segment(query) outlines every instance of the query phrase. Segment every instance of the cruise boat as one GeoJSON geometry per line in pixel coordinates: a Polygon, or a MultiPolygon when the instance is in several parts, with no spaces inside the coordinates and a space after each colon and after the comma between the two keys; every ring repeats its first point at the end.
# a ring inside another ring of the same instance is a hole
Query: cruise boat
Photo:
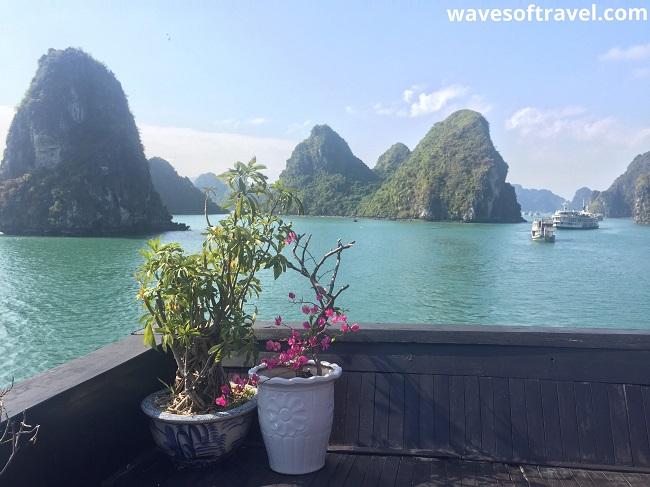
{"type": "Polygon", "coordinates": [[[552,220],[546,219],[535,219],[533,222],[531,232],[531,236],[534,241],[555,242],[555,232],[552,220]]]}
{"type": "Polygon", "coordinates": [[[558,210],[553,214],[552,221],[555,228],[564,229],[595,229],[599,228],[598,217],[592,213],[586,211],[585,206],[582,211],[568,210],[565,205],[562,210],[558,210]]]}

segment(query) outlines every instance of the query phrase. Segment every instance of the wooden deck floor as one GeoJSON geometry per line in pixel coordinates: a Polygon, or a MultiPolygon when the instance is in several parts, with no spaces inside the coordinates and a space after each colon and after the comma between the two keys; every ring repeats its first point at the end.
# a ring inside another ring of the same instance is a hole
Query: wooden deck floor
{"type": "Polygon", "coordinates": [[[650,486],[650,473],[636,473],[566,468],[543,467],[451,459],[444,459],[404,456],[382,456],[333,452],[328,454],[325,466],[317,472],[308,475],[290,476],[278,474],[270,470],[264,448],[245,446],[226,462],[216,466],[199,469],[183,469],[172,466],[161,454],[153,451],[139,458],[137,462],[112,476],[103,483],[102,487],[214,487],[229,486],[254,487],[265,486],[287,487],[291,486],[304,487],[428,486],[569,487],[597,487],[601,486],[632,487],[650,486]]]}

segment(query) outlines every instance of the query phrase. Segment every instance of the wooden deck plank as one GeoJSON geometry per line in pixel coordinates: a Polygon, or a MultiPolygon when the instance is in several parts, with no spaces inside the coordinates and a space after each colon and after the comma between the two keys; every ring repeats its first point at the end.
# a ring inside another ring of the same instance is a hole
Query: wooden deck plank
{"type": "Polygon", "coordinates": [[[443,486],[450,485],[449,480],[448,482],[445,460],[441,459],[437,459],[433,458],[431,462],[430,467],[429,481],[429,485],[438,486],[443,486]]]}
{"type": "Polygon", "coordinates": [[[460,461],[459,464],[459,468],[461,480],[461,485],[471,487],[479,487],[479,481],[478,479],[479,475],[476,462],[460,461]]]}
{"type": "MultiPolygon", "coordinates": [[[[346,372],[347,380],[345,411],[344,444],[349,445],[361,445],[361,440],[360,435],[366,430],[361,428],[360,417],[367,421],[367,417],[372,414],[371,408],[366,407],[363,415],[360,414],[361,410],[361,401],[368,399],[363,395],[362,382],[362,374],[355,372],[346,372]]],[[[364,402],[366,406],[372,403],[364,402]]]]}
{"type": "Polygon", "coordinates": [[[389,406],[388,433],[388,444],[389,448],[400,450],[404,448],[404,426],[405,418],[409,418],[407,422],[413,423],[412,419],[418,416],[406,416],[405,412],[406,408],[405,397],[405,381],[404,374],[391,373],[387,375],[390,399],[389,406]]]}
{"type": "Polygon", "coordinates": [[[334,485],[341,486],[345,485],[345,482],[352,468],[354,461],[354,455],[341,455],[337,468],[334,472],[329,481],[329,485],[334,486],[334,485]]]}
{"type": "Polygon", "coordinates": [[[548,462],[561,462],[563,457],[562,450],[559,409],[557,381],[542,380],[540,381],[542,401],[542,411],[544,427],[545,443],[545,457],[548,462]]]}
{"type": "Polygon", "coordinates": [[[379,483],[385,462],[386,462],[386,457],[380,456],[371,456],[369,459],[368,467],[362,482],[360,483],[360,487],[376,487],[379,483]]]}
{"type": "Polygon", "coordinates": [[[355,391],[349,391],[350,394],[358,395],[360,404],[359,409],[356,410],[359,417],[358,438],[358,446],[369,447],[374,446],[374,420],[375,410],[373,406],[375,399],[376,390],[375,385],[375,378],[376,374],[372,373],[362,373],[358,384],[359,388],[355,391]]]}
{"type": "MultiPolygon", "coordinates": [[[[424,406],[420,402],[428,402],[428,407],[431,408],[432,400],[431,396],[427,397],[426,393],[423,394],[420,383],[420,378],[425,376],[417,374],[404,374],[404,408],[403,415],[400,419],[403,426],[403,448],[410,449],[417,448],[421,448],[419,443],[420,431],[424,431],[427,426],[432,426],[432,420],[426,421],[426,414],[421,414],[421,410],[424,406]]],[[[431,430],[430,439],[431,441],[433,436],[431,430]]],[[[432,379],[429,375],[431,383],[432,385],[432,379]]]]}
{"type": "Polygon", "coordinates": [[[349,473],[346,477],[344,485],[347,485],[357,487],[362,484],[367,473],[368,473],[372,458],[371,456],[363,455],[349,455],[353,460],[349,473]]]}
{"type": "Polygon", "coordinates": [[[335,472],[337,471],[339,463],[341,462],[344,456],[340,454],[331,454],[326,456],[326,461],[324,467],[318,471],[314,477],[312,482],[310,483],[310,487],[327,487],[330,485],[330,481],[335,472]]]}
{"type": "MultiPolygon", "coordinates": [[[[346,414],[358,414],[358,412],[351,408],[348,413],[348,382],[349,374],[342,374],[340,378],[335,382],[334,393],[334,404],[338,405],[334,409],[334,415],[332,431],[330,437],[330,441],[334,444],[345,444],[346,426],[346,414]]],[[[358,397],[358,393],[354,395],[358,397]]]]}
{"type": "Polygon", "coordinates": [[[598,460],[597,451],[596,436],[593,413],[593,406],[591,388],[591,384],[584,382],[575,382],[574,387],[578,426],[578,434],[580,449],[581,462],[588,464],[597,464],[598,460]]]}
{"type": "Polygon", "coordinates": [[[496,458],[505,459],[512,458],[513,453],[512,438],[510,399],[509,380],[506,378],[493,378],[494,396],[494,404],[495,424],[496,458]]]}
{"type": "Polygon", "coordinates": [[[495,457],[497,452],[496,447],[495,410],[494,401],[494,383],[492,377],[479,377],[479,384],[480,409],[481,429],[481,453],[486,456],[491,457],[495,457]]]}
{"type": "Polygon", "coordinates": [[[517,461],[526,461],[530,458],[528,438],[528,423],[526,405],[524,379],[509,379],[510,401],[510,408],[512,431],[513,458],[517,461]]]}
{"type": "Polygon", "coordinates": [[[623,385],[619,384],[610,384],[606,387],[609,399],[613,444],[616,465],[625,466],[633,466],[630,433],[630,426],[626,399],[623,385]]]}
{"type": "Polygon", "coordinates": [[[430,483],[431,471],[431,460],[427,458],[415,458],[413,469],[412,485],[416,486],[421,485],[427,485],[430,483]]]}
{"type": "Polygon", "coordinates": [[[598,463],[606,465],[613,465],[615,462],[614,449],[614,445],[612,433],[612,425],[610,415],[610,402],[607,390],[607,384],[599,383],[591,383],[591,390],[593,402],[595,435],[596,441],[597,459],[598,463]]]}
{"type": "Polygon", "coordinates": [[[574,383],[569,381],[561,381],[557,383],[558,391],[558,401],[560,421],[560,426],[562,442],[563,461],[569,463],[580,463],[580,450],[578,434],[578,426],[575,399],[575,392],[574,383]]]}
{"type": "Polygon", "coordinates": [[[439,451],[450,451],[450,391],[449,376],[441,375],[434,375],[434,402],[435,406],[434,415],[434,441],[435,449],[439,451]]]}
{"type": "Polygon", "coordinates": [[[544,427],[541,386],[538,379],[528,379],[524,381],[524,386],[526,405],[529,456],[532,461],[542,462],[546,460],[545,432],[544,427]]]}
{"type": "Polygon", "coordinates": [[[625,384],[625,393],[629,416],[629,426],[630,438],[633,462],[634,466],[641,467],[646,467],[650,466],[650,448],[647,424],[647,415],[644,406],[641,386],[625,384]]]}
{"type": "Polygon", "coordinates": [[[373,431],[373,439],[372,446],[380,448],[387,448],[389,445],[389,425],[390,403],[390,384],[388,380],[387,374],[377,373],[375,377],[374,414],[373,431]]]}
{"type": "Polygon", "coordinates": [[[395,483],[397,478],[400,461],[400,457],[394,456],[390,456],[386,458],[382,468],[381,475],[377,483],[377,487],[392,487],[395,483]]]}
{"type": "Polygon", "coordinates": [[[402,457],[398,469],[397,476],[395,480],[395,487],[412,487],[413,472],[415,461],[413,457],[402,457]]]}
{"type": "Polygon", "coordinates": [[[595,487],[595,485],[587,473],[583,470],[574,470],[563,468],[558,468],[557,471],[565,478],[572,477],[574,484],[578,487],[595,487]]]}
{"type": "Polygon", "coordinates": [[[450,422],[450,437],[449,442],[451,450],[458,454],[464,454],[466,449],[466,436],[465,413],[465,388],[463,376],[451,376],[449,385],[450,397],[450,408],[449,412],[450,422]]]}
{"type": "Polygon", "coordinates": [[[466,439],[465,453],[469,453],[479,455],[482,453],[481,440],[481,430],[482,432],[481,419],[480,385],[478,376],[465,376],[464,381],[465,395],[465,424],[466,428],[465,441],[466,439]]]}
{"type": "MultiPolygon", "coordinates": [[[[425,374],[417,375],[418,381],[418,388],[419,396],[418,400],[417,443],[416,441],[417,448],[433,450],[435,443],[435,417],[436,403],[434,397],[434,379],[433,375],[425,374]]],[[[411,429],[408,425],[410,422],[405,419],[407,425],[407,430],[409,433],[405,439],[406,445],[412,445],[412,436],[411,429]]],[[[413,400],[407,386],[407,403],[413,400]]]]}

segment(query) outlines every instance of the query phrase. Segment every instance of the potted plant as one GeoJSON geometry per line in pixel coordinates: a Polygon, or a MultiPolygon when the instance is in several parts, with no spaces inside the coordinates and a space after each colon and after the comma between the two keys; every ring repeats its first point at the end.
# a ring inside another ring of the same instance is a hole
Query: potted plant
{"type": "Polygon", "coordinates": [[[238,377],[228,380],[222,364],[222,358],[244,354],[247,360],[258,355],[252,326],[258,310],[248,303],[249,298],[259,295],[262,287],[257,273],[262,269],[273,269],[275,278],[285,271],[287,259],[281,254],[292,227],[277,215],[278,211],[287,211],[295,205],[302,211],[300,201],[279,182],[270,186],[254,158],[247,164],[240,163],[220,177],[226,181],[231,190],[225,208],[231,208],[230,214],[212,226],[206,211],[207,229],[202,247],[198,252],[188,253],[177,243],[162,244],[160,239],[149,241],[148,249],[141,251],[146,260],[136,275],[140,288],[138,295],[146,312],[141,319],[144,324],[144,344],[155,348],[157,335],[163,350],[171,352],[177,366],[176,378],[166,389],[153,394],[143,401],[142,408],[149,417],[154,440],[178,465],[199,466],[214,463],[241,443],[250,426],[251,413],[255,408],[255,391],[247,381],[238,377]]]}
{"type": "Polygon", "coordinates": [[[249,370],[249,374],[258,378],[257,406],[259,422],[271,469],[282,474],[303,474],[315,471],[323,467],[332,426],[334,406],[334,382],[343,372],[337,364],[321,361],[319,352],[328,348],[340,333],[358,331],[358,324],[349,325],[343,310],[334,303],[349,284],[335,290],[335,283],[341,260],[341,253],[352,246],[354,242],[343,245],[339,239],[336,248],[326,253],[319,262],[314,259],[308,248],[311,237],[290,233],[287,244],[293,243],[292,252],[295,264],[288,260],[287,266],[308,278],[315,296],[313,301],[299,298],[293,293],[289,293],[289,298],[300,307],[306,320],[296,328],[287,325],[279,315],[275,321],[275,325],[287,327],[291,334],[283,341],[286,345],[284,350],[281,341],[269,341],[266,345],[267,350],[280,353],[273,357],[262,359],[261,364],[249,370]],[[322,272],[323,268],[333,257],[335,261],[331,271],[322,272]],[[320,284],[323,279],[330,280],[326,286],[320,284]],[[307,268],[310,262],[314,264],[312,269],[307,268]],[[332,326],[338,330],[332,334],[332,326]]]}

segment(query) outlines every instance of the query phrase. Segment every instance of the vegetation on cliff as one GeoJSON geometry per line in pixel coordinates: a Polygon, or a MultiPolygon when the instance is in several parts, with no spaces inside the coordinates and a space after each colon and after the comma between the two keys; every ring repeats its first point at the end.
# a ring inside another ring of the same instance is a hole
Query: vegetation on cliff
{"type": "Polygon", "coordinates": [[[327,125],[317,125],[312,130],[309,138],[297,145],[280,176],[286,186],[296,188],[304,205],[305,214],[312,215],[342,216],[355,214],[357,206],[363,197],[371,193],[378,185],[379,177],[354,155],[345,141],[327,125]]]}
{"type": "Polygon", "coordinates": [[[635,187],[634,205],[634,219],[635,223],[644,224],[650,224],[650,173],[646,173],[640,175],[637,179],[635,187]]]}
{"type": "Polygon", "coordinates": [[[650,152],[646,152],[645,154],[637,155],[628,166],[624,174],[618,177],[614,182],[607,190],[600,193],[595,199],[590,207],[590,211],[598,212],[607,217],[620,217],[622,218],[635,216],[635,190],[637,186],[637,182],[640,176],[650,174],[650,152]]]}
{"type": "Polygon", "coordinates": [[[401,164],[407,160],[411,153],[407,146],[402,143],[397,143],[392,146],[383,154],[379,157],[376,164],[372,170],[383,180],[393,174],[401,164]]]}
{"type": "MultiPolygon", "coordinates": [[[[159,157],[153,157],[148,160],[152,180],[154,187],[159,194],[168,211],[174,215],[187,215],[204,214],[205,208],[206,197],[205,193],[195,186],[189,178],[180,176],[169,162],[159,157]]],[[[210,214],[221,213],[225,212],[216,204],[209,199],[207,209],[210,214]]]]}
{"type": "Polygon", "coordinates": [[[19,107],[9,130],[6,147],[0,169],[0,232],[17,234],[96,235],[130,234],[183,228],[172,221],[152,183],[148,166],[135,122],[120,83],[106,67],[81,50],[69,48],[65,50],[51,50],[38,61],[38,69],[19,107]]]}
{"type": "Polygon", "coordinates": [[[454,113],[442,122],[436,123],[404,162],[386,179],[378,190],[362,201],[357,212],[361,216],[387,218],[418,218],[428,220],[439,220],[473,222],[522,222],[520,206],[517,202],[514,188],[504,181],[509,167],[494,147],[489,135],[489,125],[483,116],[476,112],[468,110],[461,110],[454,113]]]}

